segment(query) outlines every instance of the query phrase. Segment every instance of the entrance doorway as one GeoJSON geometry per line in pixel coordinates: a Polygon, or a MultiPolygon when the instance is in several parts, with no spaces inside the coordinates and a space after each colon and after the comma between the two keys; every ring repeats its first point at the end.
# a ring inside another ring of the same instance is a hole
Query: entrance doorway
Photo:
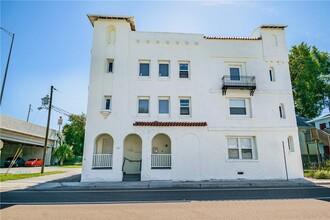
{"type": "Polygon", "coordinates": [[[123,174],[123,181],[140,181],[141,179],[142,156],[142,140],[139,135],[135,134],[130,134],[128,135],[127,135],[124,141],[124,146],[122,170],[123,174]]]}

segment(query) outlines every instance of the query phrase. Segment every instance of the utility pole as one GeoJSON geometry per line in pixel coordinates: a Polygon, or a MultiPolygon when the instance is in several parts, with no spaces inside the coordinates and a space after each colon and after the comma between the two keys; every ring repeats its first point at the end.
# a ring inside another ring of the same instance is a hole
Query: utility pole
{"type": "Polygon", "coordinates": [[[12,37],[11,45],[10,47],[9,54],[6,66],[4,77],[1,90],[0,99],[0,106],[1,106],[4,90],[5,85],[7,76],[8,69],[11,55],[13,43],[14,41],[14,36],[16,35],[8,31],[1,27],[1,31],[2,30],[8,34],[8,35],[12,37]]]}
{"type": "MultiPolygon", "coordinates": [[[[41,175],[44,172],[45,160],[47,147],[48,137],[50,122],[51,111],[52,103],[53,91],[54,87],[52,86],[51,86],[49,102],[48,109],[48,116],[46,132],[45,139],[44,147],[43,151],[42,166],[41,171],[41,175]]],[[[42,99],[43,101],[45,100],[43,99],[42,99]]]]}
{"type": "Polygon", "coordinates": [[[29,104],[29,108],[27,118],[27,123],[29,120],[30,112],[32,111],[31,106],[31,104],[29,104]]]}

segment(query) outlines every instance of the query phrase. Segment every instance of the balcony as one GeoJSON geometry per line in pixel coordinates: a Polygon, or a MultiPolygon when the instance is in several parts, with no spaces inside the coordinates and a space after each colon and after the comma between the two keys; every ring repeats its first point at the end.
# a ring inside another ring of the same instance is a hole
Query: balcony
{"type": "Polygon", "coordinates": [[[256,83],[255,76],[240,76],[232,77],[228,75],[226,75],[222,77],[222,94],[225,95],[226,95],[227,89],[235,89],[246,90],[250,90],[250,95],[253,96],[256,88],[256,83]]]}

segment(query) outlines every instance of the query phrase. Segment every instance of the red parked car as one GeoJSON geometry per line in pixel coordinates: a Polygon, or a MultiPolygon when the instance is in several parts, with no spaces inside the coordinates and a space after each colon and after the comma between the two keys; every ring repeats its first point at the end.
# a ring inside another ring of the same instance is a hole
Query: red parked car
{"type": "Polygon", "coordinates": [[[37,158],[33,158],[35,159],[30,159],[25,162],[25,166],[28,167],[34,167],[41,166],[42,164],[42,160],[37,158]]]}

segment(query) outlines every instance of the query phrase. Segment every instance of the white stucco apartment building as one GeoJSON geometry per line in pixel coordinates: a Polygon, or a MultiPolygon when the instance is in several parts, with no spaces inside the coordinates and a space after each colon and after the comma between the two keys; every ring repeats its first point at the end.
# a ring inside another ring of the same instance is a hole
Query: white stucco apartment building
{"type": "Polygon", "coordinates": [[[131,174],[138,176],[142,181],[155,180],[189,181],[247,179],[294,179],[303,177],[302,166],[290,78],[284,25],[263,25],[253,31],[251,37],[209,37],[201,34],[144,32],[135,31],[134,17],[125,17],[94,15],[87,15],[94,28],[90,76],[85,144],[84,148],[82,181],[122,181],[131,174]]]}

